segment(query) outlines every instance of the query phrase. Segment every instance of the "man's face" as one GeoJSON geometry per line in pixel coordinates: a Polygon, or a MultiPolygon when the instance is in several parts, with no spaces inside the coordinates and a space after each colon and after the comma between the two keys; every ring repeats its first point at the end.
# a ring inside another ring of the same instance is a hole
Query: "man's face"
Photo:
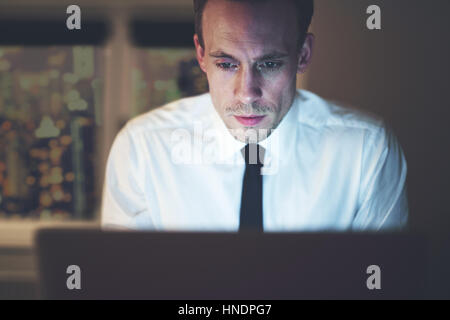
{"type": "MultiPolygon", "coordinates": [[[[312,38],[308,38],[301,51],[298,47],[299,33],[295,6],[289,1],[269,1],[253,4],[220,0],[209,0],[204,9],[202,21],[204,47],[200,46],[197,35],[193,36],[200,66],[207,75],[213,104],[227,127],[236,138],[245,142],[246,133],[256,131],[251,129],[267,129],[263,132],[276,128],[292,104],[296,87],[296,73],[303,71],[309,59],[312,38]],[[304,53],[305,44],[308,50],[304,53]]],[[[265,139],[264,134],[257,139],[265,139]]]]}

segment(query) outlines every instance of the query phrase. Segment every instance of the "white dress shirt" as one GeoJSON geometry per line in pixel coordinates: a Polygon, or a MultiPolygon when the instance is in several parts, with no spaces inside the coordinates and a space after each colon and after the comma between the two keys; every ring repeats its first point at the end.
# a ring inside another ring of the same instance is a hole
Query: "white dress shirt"
{"type": "MultiPolygon", "coordinates": [[[[334,231],[396,229],[406,225],[408,209],[405,184],[407,167],[401,148],[394,136],[379,119],[329,102],[308,91],[298,89],[292,106],[273,133],[259,144],[265,148],[263,187],[263,225],[265,231],[334,231]]],[[[240,202],[245,164],[240,151],[245,145],[232,136],[214,108],[209,93],[198,96],[182,99],[146,113],[129,121],[116,137],[108,159],[103,194],[102,227],[123,227],[142,230],[195,231],[237,231],[239,227],[240,202]]]]}

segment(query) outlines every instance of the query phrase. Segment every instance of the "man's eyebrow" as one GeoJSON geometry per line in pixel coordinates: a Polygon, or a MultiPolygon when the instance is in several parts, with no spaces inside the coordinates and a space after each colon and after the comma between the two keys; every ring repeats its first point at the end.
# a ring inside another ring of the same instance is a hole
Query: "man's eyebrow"
{"type": "Polygon", "coordinates": [[[220,51],[216,51],[209,53],[210,58],[211,57],[218,58],[227,58],[235,60],[238,60],[233,56],[231,55],[219,50],[220,51]]]}
{"type": "MultiPolygon", "coordinates": [[[[273,51],[275,52],[272,52],[256,58],[255,60],[258,61],[276,59],[280,59],[288,56],[288,54],[283,52],[273,51]]],[[[227,58],[235,60],[239,60],[235,58],[235,57],[220,50],[216,51],[209,53],[210,58],[211,57],[218,58],[227,58]]]]}
{"type": "Polygon", "coordinates": [[[256,60],[261,61],[261,60],[265,60],[280,59],[288,56],[288,54],[283,52],[274,51],[274,52],[269,53],[257,58],[256,60]]]}

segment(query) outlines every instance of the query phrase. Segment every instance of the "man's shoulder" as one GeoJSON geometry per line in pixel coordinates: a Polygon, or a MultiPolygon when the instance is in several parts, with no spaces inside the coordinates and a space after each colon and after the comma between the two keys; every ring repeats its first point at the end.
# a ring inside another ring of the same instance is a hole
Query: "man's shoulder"
{"type": "Polygon", "coordinates": [[[300,103],[299,106],[299,121],[304,124],[317,127],[324,127],[348,129],[363,130],[367,130],[373,132],[377,132],[384,131],[385,127],[385,122],[381,117],[373,113],[364,110],[358,109],[352,106],[342,103],[327,100],[311,92],[304,90],[298,90],[300,103]]]}
{"type": "Polygon", "coordinates": [[[184,98],[171,102],[135,117],[128,121],[125,126],[128,132],[136,133],[143,132],[155,132],[190,127],[195,120],[201,120],[201,118],[206,116],[210,110],[211,99],[209,93],[206,93],[201,95],[184,98]]]}

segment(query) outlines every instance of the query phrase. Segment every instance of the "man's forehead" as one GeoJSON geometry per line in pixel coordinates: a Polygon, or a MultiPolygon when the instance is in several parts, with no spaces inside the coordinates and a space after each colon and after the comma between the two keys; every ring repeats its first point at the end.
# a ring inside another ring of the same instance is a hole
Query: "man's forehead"
{"type": "Polygon", "coordinates": [[[205,9],[203,19],[203,35],[207,48],[209,42],[211,50],[223,49],[216,46],[222,46],[255,48],[256,51],[260,46],[267,47],[266,51],[272,51],[277,48],[282,51],[286,51],[296,44],[297,32],[296,27],[295,14],[288,11],[293,9],[287,5],[290,2],[280,1],[278,6],[276,1],[270,1],[254,4],[223,0],[209,1],[205,9]]]}
{"type": "Polygon", "coordinates": [[[297,25],[295,19],[296,15],[287,9],[291,9],[285,1],[279,1],[278,6],[276,1],[270,1],[254,4],[223,0],[217,0],[208,3],[205,9],[203,19],[203,36],[206,46],[210,52],[220,50],[224,51],[241,48],[249,51],[253,51],[252,56],[256,56],[277,50],[287,52],[294,48],[297,42],[297,25]]]}

